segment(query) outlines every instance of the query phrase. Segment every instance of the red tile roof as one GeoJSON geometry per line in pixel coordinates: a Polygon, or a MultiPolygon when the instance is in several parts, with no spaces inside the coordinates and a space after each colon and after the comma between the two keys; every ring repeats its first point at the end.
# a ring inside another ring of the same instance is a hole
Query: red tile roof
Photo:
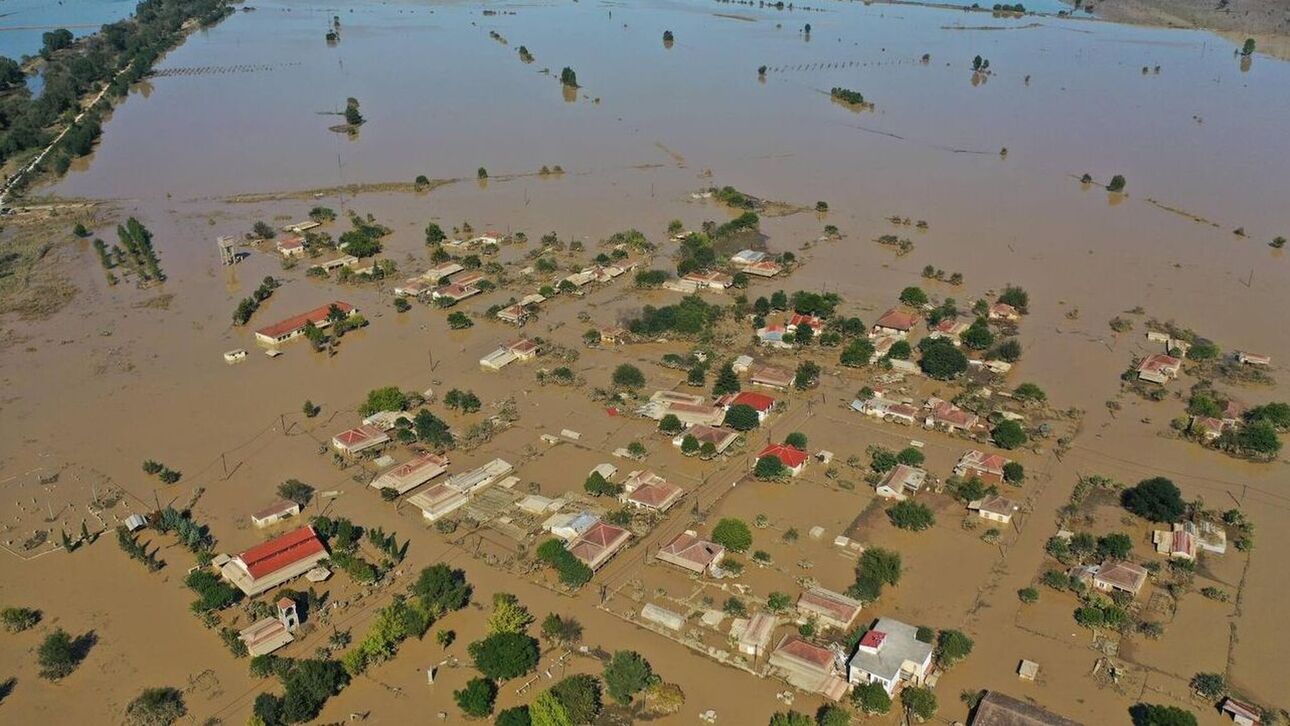
{"type": "Polygon", "coordinates": [[[875,323],[875,327],[887,328],[904,331],[908,331],[912,329],[919,319],[916,314],[896,309],[890,309],[881,316],[875,323]]]}
{"type": "Polygon", "coordinates": [[[776,649],[775,654],[782,656],[787,656],[821,670],[830,670],[834,660],[834,651],[810,643],[796,636],[788,635],[782,640],[776,649]]]}
{"type": "Polygon", "coordinates": [[[824,321],[813,315],[806,315],[794,312],[787,324],[794,327],[804,324],[812,328],[817,332],[824,328],[824,321]]]}
{"type": "Polygon", "coordinates": [[[324,546],[312,526],[305,526],[242,552],[238,556],[253,578],[260,579],[294,563],[326,551],[324,546]]]}
{"type": "Polygon", "coordinates": [[[257,330],[257,334],[272,338],[276,338],[303,328],[307,323],[311,322],[318,325],[327,319],[332,305],[334,305],[347,315],[355,309],[351,304],[341,301],[336,301],[330,304],[321,306],[302,314],[291,317],[279,322],[257,330]]]}
{"type": "Polygon", "coordinates": [[[365,424],[342,432],[334,436],[335,440],[348,447],[368,441],[375,438],[385,436],[384,432],[378,427],[365,424]]]}
{"type": "Polygon", "coordinates": [[[774,456],[779,459],[786,467],[792,468],[796,468],[804,464],[810,456],[807,453],[796,448],[785,444],[773,444],[767,446],[758,454],[757,458],[760,459],[767,456],[774,456]]]}
{"type": "Polygon", "coordinates": [[[662,509],[682,495],[684,490],[677,486],[664,481],[643,484],[628,496],[628,500],[655,509],[662,509]]]}
{"type": "Polygon", "coordinates": [[[773,397],[765,394],[755,392],[745,391],[737,394],[730,400],[729,405],[747,405],[760,412],[768,411],[775,405],[776,401],[773,397]]]}
{"type": "Polygon", "coordinates": [[[880,648],[887,635],[883,632],[875,630],[869,630],[862,638],[860,645],[864,647],[876,649],[880,648]]]}

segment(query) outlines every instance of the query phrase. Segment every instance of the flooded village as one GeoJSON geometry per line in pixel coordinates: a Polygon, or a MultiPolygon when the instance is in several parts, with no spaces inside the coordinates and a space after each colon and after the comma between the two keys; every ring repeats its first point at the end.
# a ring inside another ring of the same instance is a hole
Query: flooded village
{"type": "MultiPolygon", "coordinates": [[[[1280,16],[1194,28],[1136,26],[1167,0],[1116,9],[825,2],[807,6],[702,0],[619,3],[368,3],[345,7],[280,1],[212,7],[171,27],[172,46],[78,90],[98,133],[72,154],[90,121],[68,108],[25,141],[6,119],[0,250],[0,610],[0,720],[95,723],[654,723],[1275,724],[1290,718],[1282,608],[1290,510],[1287,285],[1290,77],[1280,16]]],[[[17,65],[32,81],[95,42],[51,37],[17,65]]],[[[169,17],[180,6],[154,0],[136,18],[169,17]]]]}

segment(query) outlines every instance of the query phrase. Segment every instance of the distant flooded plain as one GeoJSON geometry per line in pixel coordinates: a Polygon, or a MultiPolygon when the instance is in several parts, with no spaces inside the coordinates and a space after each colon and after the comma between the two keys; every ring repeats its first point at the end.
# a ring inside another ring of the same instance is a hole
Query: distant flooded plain
{"type": "MultiPolygon", "coordinates": [[[[258,539],[243,521],[289,476],[341,491],[346,515],[413,533],[416,566],[447,556],[487,593],[512,588],[540,614],[574,605],[469,559],[317,457],[314,439],[282,437],[278,427],[295,422],[325,441],[371,387],[474,387],[488,402],[510,395],[520,401],[523,425],[486,453],[530,457],[539,433],[575,424],[607,451],[649,431],[567,391],[535,385],[531,369],[502,377],[481,372],[475,361],[515,331],[483,319],[469,331],[447,331],[443,312],[424,305],[396,316],[386,287],[314,281],[259,252],[232,269],[219,266],[214,237],[244,234],[255,220],[301,219],[314,204],[371,214],[394,229],[383,253],[410,275],[427,267],[423,230],[427,222],[584,240],[592,257],[598,240],[635,226],[659,244],[672,217],[693,228],[731,212],[691,193],[718,184],[809,210],[761,221],[771,251],[794,250],[805,262],[789,279],[754,284],[750,297],[781,288],[838,291],[847,313],[871,322],[909,284],[964,303],[1013,281],[1030,289],[1032,304],[1020,335],[1026,353],[1009,382],[1035,381],[1058,407],[1086,411],[1070,458],[1026,461],[1039,482],[1024,547],[1004,560],[975,540],[971,562],[1001,572],[996,606],[960,616],[954,611],[980,583],[966,568],[948,582],[955,595],[936,602],[937,571],[964,536],[942,522],[934,540],[880,530],[908,552],[913,581],[875,607],[972,629],[979,651],[938,688],[945,718],[964,718],[959,689],[1000,686],[1017,695],[1016,658],[1040,658],[1053,679],[1035,691],[1040,702],[1081,721],[1121,721],[1133,695],[1096,692],[1086,679],[1091,653],[1041,635],[1012,636],[1016,589],[1034,580],[1050,520],[1079,473],[1102,472],[1130,482],[1162,471],[1214,508],[1236,499],[1259,525],[1259,548],[1241,578],[1249,604],[1226,614],[1235,628],[1227,663],[1231,682],[1272,703],[1284,698],[1277,662],[1286,647],[1269,605],[1290,596],[1279,555],[1289,547],[1285,463],[1251,466],[1158,435],[1182,404],[1129,402],[1119,415],[1107,407],[1143,333],[1113,334],[1106,321],[1135,306],[1213,338],[1225,349],[1250,349],[1290,361],[1288,260],[1266,242],[1289,232],[1290,62],[1235,58],[1233,44],[1211,34],[909,6],[828,3],[794,12],[718,3],[659,0],[623,6],[591,3],[470,5],[265,3],[192,36],[106,120],[100,148],[58,183],[32,193],[101,200],[152,228],[168,280],[159,288],[109,287],[88,243],[72,249],[67,272],[79,295],[47,321],[4,320],[2,415],[20,434],[0,441],[4,482],[59,460],[90,466],[146,504],[158,496],[138,471],[142,458],[160,458],[186,472],[182,487],[207,487],[198,511],[230,551],[258,539]],[[230,312],[268,274],[287,281],[257,314],[251,329],[336,298],[354,301],[373,322],[329,358],[292,345],[281,359],[226,366],[219,353],[241,346],[257,353],[250,330],[230,325],[230,312]],[[417,174],[453,182],[426,193],[311,191],[411,181],[417,174]],[[368,120],[354,136],[330,131],[351,96],[368,120]],[[901,258],[872,241],[888,232],[912,238],[915,249],[901,258]],[[925,264],[965,275],[962,288],[921,280],[925,264]],[[833,86],[860,91],[873,106],[859,111],[830,99],[833,86]],[[324,418],[306,423],[297,413],[306,397],[324,405],[324,418]],[[926,232],[889,224],[891,214],[928,221],[926,232]],[[563,67],[575,69],[580,89],[566,93],[557,80],[563,67]],[[1126,194],[1110,194],[1098,184],[1124,174],[1126,194]],[[818,243],[824,224],[837,225],[844,238],[818,243]],[[338,13],[339,42],[323,39],[338,13]],[[973,73],[976,55],[989,61],[988,73],[973,73]]],[[[71,607],[69,628],[98,624],[106,644],[88,687],[118,707],[133,694],[116,691],[115,659],[127,663],[130,685],[155,685],[210,668],[224,687],[188,697],[195,716],[246,717],[258,684],[189,615],[173,567],[164,586],[106,544],[81,559],[52,555],[38,566],[0,559],[0,596],[39,591],[46,608],[71,607]],[[150,612],[128,612],[119,591],[101,605],[70,605],[83,582],[105,582],[157,591],[165,627],[196,642],[173,641],[165,663],[134,657],[127,638],[149,636],[150,612]]],[[[676,723],[714,706],[725,723],[763,723],[782,684],[752,680],[594,610],[586,592],[578,598],[592,642],[640,649],[692,695],[676,723]]],[[[381,703],[380,718],[425,716],[425,701],[455,713],[445,694],[393,698],[386,683],[425,688],[419,669],[442,654],[426,639],[328,706],[329,719],[381,703]]],[[[582,330],[676,298],[617,285],[573,301],[561,300],[524,332],[576,347],[582,330]]],[[[847,379],[830,374],[816,418],[797,417],[814,443],[847,456],[910,434],[846,428],[847,379]]],[[[678,384],[682,373],[658,373],[653,345],[584,353],[577,367],[594,387],[623,359],[646,366],[652,387],[678,384]]],[[[12,698],[23,713],[91,717],[100,712],[35,688],[29,663],[12,698]]],[[[547,492],[576,489],[579,477],[557,448],[520,471],[547,492]]],[[[1190,660],[1181,627],[1166,642],[1174,676],[1225,668],[1224,652],[1210,649],[1190,660]]],[[[650,443],[671,473],[697,469],[659,438],[650,443]]],[[[928,449],[940,475],[962,444],[944,437],[928,449]]],[[[807,497],[780,512],[805,532],[815,516],[807,497]]],[[[1251,403],[1287,399],[1285,383],[1240,392],[1251,403]]],[[[741,516],[757,511],[758,499],[745,489],[728,505],[741,516]]],[[[1207,643],[1225,638],[1228,624],[1215,612],[1207,643]]],[[[834,563],[825,579],[843,585],[850,565],[834,563]]],[[[1077,629],[1060,604],[1062,638],[1077,629]]],[[[460,307],[479,314],[500,295],[460,307]]]]}

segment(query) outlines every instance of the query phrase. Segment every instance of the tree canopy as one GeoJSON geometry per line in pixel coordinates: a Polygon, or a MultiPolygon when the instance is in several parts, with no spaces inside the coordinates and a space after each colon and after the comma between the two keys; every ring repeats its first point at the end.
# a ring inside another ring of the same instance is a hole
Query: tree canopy
{"type": "Polygon", "coordinates": [[[1183,515],[1185,508],[1180,491],[1172,481],[1164,477],[1154,477],[1140,482],[1136,485],[1123,491],[1121,495],[1121,504],[1127,510],[1150,521],[1157,522],[1175,522],[1183,515]]]}

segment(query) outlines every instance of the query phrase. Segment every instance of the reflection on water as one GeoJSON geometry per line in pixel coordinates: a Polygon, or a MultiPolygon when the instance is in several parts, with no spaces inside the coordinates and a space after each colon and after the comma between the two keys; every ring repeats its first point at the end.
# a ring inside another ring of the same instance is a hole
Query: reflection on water
{"type": "Polygon", "coordinates": [[[129,16],[133,13],[137,0],[5,0],[0,6],[0,54],[17,60],[26,55],[37,55],[43,44],[42,33],[59,28],[67,28],[77,37],[96,32],[100,26],[129,16]]]}

